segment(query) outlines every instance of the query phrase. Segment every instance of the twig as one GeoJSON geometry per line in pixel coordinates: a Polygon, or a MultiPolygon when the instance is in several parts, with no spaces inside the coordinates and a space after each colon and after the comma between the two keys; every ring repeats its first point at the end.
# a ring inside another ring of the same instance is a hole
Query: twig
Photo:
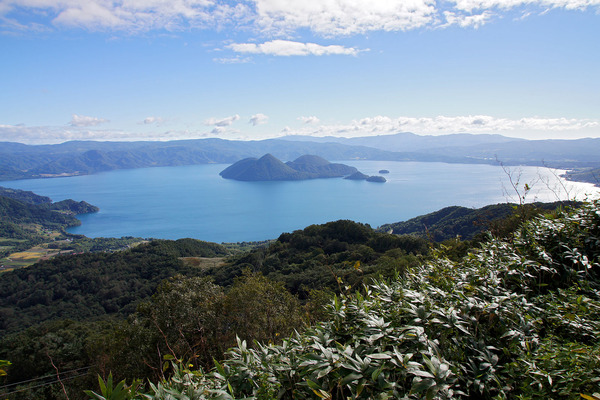
{"type": "Polygon", "coordinates": [[[69,400],[69,396],[68,395],[65,387],[60,377],[59,370],[54,363],[52,358],[47,350],[46,349],[46,354],[50,360],[51,363],[56,372],[56,375],[57,379],[61,386],[67,400],[69,400]]]}

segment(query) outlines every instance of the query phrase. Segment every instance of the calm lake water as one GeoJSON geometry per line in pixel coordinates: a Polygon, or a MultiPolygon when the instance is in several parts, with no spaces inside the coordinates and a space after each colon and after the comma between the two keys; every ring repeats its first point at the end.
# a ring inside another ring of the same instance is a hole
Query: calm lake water
{"type": "MultiPolygon", "coordinates": [[[[173,239],[189,237],[215,242],[253,241],[276,238],[282,233],[338,219],[348,219],[369,224],[374,228],[386,223],[402,221],[452,205],[475,207],[517,200],[504,171],[498,166],[407,162],[367,161],[346,162],[368,175],[378,175],[380,169],[389,169],[386,183],[344,180],[340,178],[285,182],[242,182],[223,179],[217,174],[228,166],[216,164],[112,171],[88,176],[0,182],[2,186],[33,191],[57,201],[69,198],[86,201],[99,207],[101,212],[79,216],[82,225],[69,231],[91,237],[112,237],[131,236],[173,239]]],[[[520,185],[535,183],[526,201],[554,201],[558,192],[556,178],[548,169],[533,167],[512,167],[513,178],[520,174],[520,185]],[[540,176],[549,179],[552,190],[539,180],[540,176]]],[[[567,182],[571,198],[575,194],[582,198],[586,193],[598,193],[592,185],[567,182]]]]}

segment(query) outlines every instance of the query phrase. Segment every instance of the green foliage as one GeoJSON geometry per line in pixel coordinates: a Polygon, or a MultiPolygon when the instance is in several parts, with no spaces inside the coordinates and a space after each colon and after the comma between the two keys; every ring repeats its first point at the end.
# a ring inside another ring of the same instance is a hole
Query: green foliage
{"type": "Polygon", "coordinates": [[[47,261],[38,262],[35,266],[4,273],[0,282],[0,337],[9,332],[15,332],[36,323],[61,318],[68,318],[78,320],[118,315],[124,317],[134,312],[138,303],[151,296],[161,281],[177,274],[199,275],[202,271],[184,265],[178,258],[184,256],[211,256],[224,254],[226,250],[221,245],[188,239],[175,241],[162,240],[138,246],[126,251],[111,253],[93,253],[59,256],[47,261]]]}
{"type": "Polygon", "coordinates": [[[396,272],[401,272],[410,265],[417,265],[422,261],[420,257],[428,254],[429,248],[426,240],[411,236],[398,236],[375,232],[370,226],[346,220],[340,220],[320,225],[312,225],[304,229],[289,233],[283,233],[276,241],[266,248],[260,248],[235,258],[226,266],[207,270],[206,274],[214,277],[216,283],[225,286],[231,285],[235,277],[240,276],[245,268],[262,274],[272,280],[283,282],[287,289],[305,299],[310,288],[327,288],[340,291],[339,278],[345,285],[358,288],[363,280],[380,275],[392,276],[396,272]],[[352,268],[358,260],[362,266],[360,271],[352,268]]]}
{"type": "Polygon", "coordinates": [[[62,250],[71,250],[78,253],[91,252],[111,252],[125,250],[131,247],[139,244],[143,242],[143,239],[129,236],[118,238],[88,238],[84,236],[76,235],[69,235],[69,241],[65,242],[57,242],[48,244],[48,248],[54,248],[62,250]]]}
{"type": "Polygon", "coordinates": [[[6,370],[11,364],[9,361],[5,360],[0,360],[0,376],[6,376],[7,374],[6,370]]]}
{"type": "Polygon", "coordinates": [[[5,257],[14,252],[22,251],[50,240],[49,234],[51,230],[63,233],[65,228],[81,224],[74,216],[78,214],[98,211],[98,208],[84,202],[76,202],[72,200],[64,200],[53,204],[50,199],[30,192],[0,187],[0,238],[2,245],[0,252],[0,258],[5,257]]]}
{"type": "Polygon", "coordinates": [[[85,392],[92,400],[127,400],[135,398],[137,394],[137,390],[140,384],[140,381],[135,381],[133,385],[127,387],[125,380],[119,381],[113,388],[113,378],[111,373],[105,382],[100,376],[98,378],[101,394],[96,393],[87,389],[85,392]]]}
{"type": "Polygon", "coordinates": [[[49,197],[43,196],[38,195],[30,191],[26,191],[17,189],[8,188],[0,186],[0,196],[1,196],[21,201],[21,202],[33,204],[37,205],[42,204],[47,204],[53,202],[49,197]]]}
{"type": "Polygon", "coordinates": [[[188,278],[179,275],[163,282],[150,300],[139,305],[136,313],[130,316],[128,323],[119,328],[119,333],[112,352],[116,358],[111,357],[109,369],[118,372],[120,376],[137,377],[153,376],[158,377],[162,376],[163,355],[187,359],[196,365],[209,365],[214,357],[220,357],[230,343],[224,342],[221,319],[224,294],[221,288],[211,283],[208,279],[196,277],[188,278]]]}
{"type": "Polygon", "coordinates": [[[173,241],[171,240],[155,240],[136,247],[132,251],[135,253],[143,253],[177,257],[214,257],[225,256],[229,253],[226,248],[219,244],[194,239],[186,238],[173,241]]]}
{"type": "Polygon", "coordinates": [[[227,291],[204,278],[177,276],[163,282],[151,299],[139,305],[136,313],[132,314],[126,323],[118,325],[111,335],[106,335],[103,342],[95,347],[99,353],[106,355],[102,369],[111,371],[120,378],[137,378],[150,377],[156,380],[163,377],[165,357],[187,360],[186,365],[211,368],[214,359],[220,359],[226,350],[236,343],[236,335],[252,340],[277,343],[303,325],[303,313],[297,299],[286,290],[281,283],[273,282],[259,275],[249,273],[237,279],[234,285],[227,291]]]}
{"type": "Polygon", "coordinates": [[[581,203],[571,202],[555,202],[553,203],[535,203],[519,206],[506,203],[502,204],[490,205],[477,209],[455,206],[447,207],[435,212],[413,218],[407,221],[383,225],[376,230],[380,232],[387,232],[391,230],[394,234],[405,235],[416,235],[437,242],[452,240],[458,237],[463,240],[483,240],[482,235],[489,231],[495,236],[504,237],[514,231],[524,221],[542,213],[552,211],[562,207],[579,205],[581,203]]]}
{"type": "Polygon", "coordinates": [[[283,338],[288,336],[295,330],[302,327],[301,311],[298,299],[287,291],[281,282],[274,282],[259,274],[252,274],[247,270],[243,277],[237,279],[226,295],[223,307],[224,322],[229,326],[229,330],[232,334],[231,341],[233,345],[233,336],[237,335],[250,342],[256,341],[273,343],[278,342],[283,338]]]}
{"type": "MultiPolygon", "coordinates": [[[[539,217],[525,223],[510,242],[492,239],[459,262],[438,258],[422,266],[410,268],[403,279],[378,280],[360,293],[336,297],[330,307],[330,319],[301,334],[296,334],[279,344],[255,344],[251,348],[240,338],[224,362],[216,364],[213,371],[198,378],[188,375],[199,399],[218,398],[241,399],[279,398],[284,399],[472,398],[489,399],[518,398],[580,398],[594,398],[600,384],[600,202],[585,204],[580,210],[550,218],[539,217]]],[[[160,383],[166,392],[174,384],[167,380],[160,383]]]]}
{"type": "Polygon", "coordinates": [[[47,228],[58,229],[65,227],[78,225],[81,223],[73,215],[78,213],[70,209],[72,205],[77,211],[82,207],[88,212],[92,210],[97,211],[97,208],[91,209],[82,206],[78,203],[73,202],[76,206],[70,203],[38,204],[31,204],[22,202],[11,198],[0,196],[0,216],[3,222],[9,222],[19,224],[38,224],[47,228]],[[68,210],[69,213],[63,212],[68,210]]]}
{"type": "Polygon", "coordinates": [[[3,338],[0,344],[0,358],[10,358],[12,363],[6,382],[15,393],[9,398],[13,400],[30,399],[62,399],[66,397],[60,382],[65,382],[65,389],[70,399],[80,399],[84,389],[91,387],[94,383],[93,375],[101,371],[95,366],[100,366],[99,357],[93,344],[100,337],[111,331],[109,323],[89,322],[83,323],[71,321],[52,321],[3,338]]]}

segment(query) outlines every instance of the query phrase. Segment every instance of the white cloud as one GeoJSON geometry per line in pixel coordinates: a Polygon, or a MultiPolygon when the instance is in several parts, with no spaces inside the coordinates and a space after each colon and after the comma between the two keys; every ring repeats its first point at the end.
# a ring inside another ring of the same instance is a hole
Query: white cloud
{"type": "Polygon", "coordinates": [[[447,23],[441,26],[442,27],[453,25],[457,25],[463,28],[472,27],[476,29],[482,26],[492,17],[492,13],[486,11],[480,14],[470,15],[464,15],[464,14],[447,11],[443,13],[447,23]]]}
{"type": "Polygon", "coordinates": [[[398,117],[378,116],[359,119],[345,124],[323,125],[305,125],[298,129],[292,129],[288,127],[285,133],[290,134],[321,136],[342,136],[353,137],[391,134],[401,132],[408,132],[433,135],[460,133],[492,133],[523,137],[535,137],[539,136],[552,137],[563,137],[574,134],[579,137],[598,136],[597,130],[600,126],[600,120],[594,119],[579,119],[528,117],[517,119],[500,118],[483,115],[476,115],[472,116],[463,116],[411,117],[398,117]]]}
{"type": "Polygon", "coordinates": [[[78,27],[90,30],[117,30],[133,32],[142,32],[152,30],[178,30],[192,28],[218,27],[230,20],[244,20],[250,12],[248,5],[241,3],[229,3],[225,1],[201,0],[122,0],[118,1],[96,0],[0,0],[0,16],[4,16],[6,24],[15,23],[14,19],[10,20],[10,15],[19,12],[34,12],[48,17],[52,25],[59,27],[78,27]]]}
{"type": "Polygon", "coordinates": [[[318,118],[315,116],[302,116],[297,118],[305,124],[315,124],[320,122],[319,118],[318,118]]]}
{"type": "MultiPolygon", "coordinates": [[[[402,132],[411,132],[423,135],[439,135],[456,133],[495,134],[532,139],[570,139],[586,137],[600,137],[600,119],[549,118],[535,117],[527,117],[516,119],[501,118],[485,115],[473,115],[471,116],[401,117],[376,116],[353,120],[347,123],[333,124],[319,124],[317,118],[297,129],[287,126],[281,130],[281,134],[290,135],[335,136],[353,137],[392,134],[402,132]]],[[[72,128],[68,126],[46,126],[0,125],[0,136],[3,140],[30,144],[53,143],[60,143],[71,140],[125,141],[142,140],[163,140],[190,139],[225,135],[230,139],[249,139],[249,134],[232,129],[228,126],[240,117],[234,116],[219,120],[213,119],[212,130],[180,130],[137,132],[119,130],[72,128]]],[[[313,117],[300,117],[308,120],[313,117]]]]}
{"type": "Polygon", "coordinates": [[[251,57],[244,57],[236,56],[234,57],[213,58],[213,61],[220,64],[243,64],[248,63],[252,61],[251,57]]]}
{"type": "Polygon", "coordinates": [[[600,5],[600,0],[449,0],[450,3],[454,3],[456,9],[464,11],[471,12],[474,10],[481,10],[502,9],[506,10],[523,6],[531,6],[545,8],[563,8],[572,10],[577,9],[583,9],[600,5]]]}
{"type": "Polygon", "coordinates": [[[62,28],[80,28],[92,31],[139,33],[155,30],[178,31],[193,29],[240,29],[262,33],[264,35],[286,37],[300,30],[308,30],[323,37],[346,36],[378,31],[403,31],[426,27],[447,26],[452,23],[462,27],[476,27],[488,22],[492,15],[516,8],[533,9],[543,9],[562,8],[572,10],[579,9],[600,8],[600,0],[388,0],[303,0],[299,1],[267,0],[250,0],[234,2],[227,0],[0,0],[0,26],[9,31],[43,31],[51,27],[62,28]],[[27,15],[35,15],[37,19],[34,23],[27,15]]]}
{"type": "Polygon", "coordinates": [[[260,113],[254,115],[250,118],[249,123],[250,123],[254,126],[265,124],[267,123],[269,118],[267,115],[260,113]]]}
{"type": "Polygon", "coordinates": [[[205,126],[206,125],[213,125],[216,127],[224,127],[232,125],[234,122],[240,119],[240,116],[236,114],[236,115],[231,116],[224,118],[221,119],[213,118],[212,117],[204,121],[205,126]]]}
{"type": "Polygon", "coordinates": [[[358,34],[376,30],[391,31],[406,30],[424,26],[432,22],[435,15],[435,0],[405,0],[401,1],[379,0],[362,1],[356,0],[312,0],[292,1],[270,0],[253,0],[256,6],[257,24],[266,31],[275,32],[288,32],[303,28],[307,28],[314,32],[326,36],[332,36],[358,34]]]}
{"type": "Polygon", "coordinates": [[[60,143],[72,140],[132,140],[131,135],[125,132],[116,130],[88,130],[79,128],[73,129],[63,126],[59,127],[55,126],[38,126],[10,125],[0,125],[0,136],[6,141],[11,141],[28,144],[55,143],[60,143]]]}
{"type": "Polygon", "coordinates": [[[32,127],[21,125],[0,125],[0,137],[5,141],[17,142],[27,144],[48,144],[61,143],[74,140],[115,141],[131,141],[148,140],[163,141],[168,140],[191,139],[211,137],[222,132],[223,128],[215,128],[216,132],[212,132],[197,130],[184,130],[154,131],[141,133],[137,132],[119,130],[85,129],[80,128],[74,129],[64,126],[32,126],[32,127]]]}
{"type": "Polygon", "coordinates": [[[158,126],[160,126],[164,121],[165,120],[161,117],[151,116],[147,117],[142,121],[142,124],[147,125],[155,124],[158,126]]]}
{"type": "Polygon", "coordinates": [[[326,55],[352,55],[354,56],[358,54],[358,50],[354,48],[349,48],[338,45],[331,45],[325,46],[313,43],[306,43],[284,40],[273,40],[262,44],[246,43],[240,43],[228,45],[227,47],[238,53],[263,54],[281,56],[300,56],[315,55],[319,56],[326,55]]]}
{"type": "Polygon", "coordinates": [[[78,115],[73,113],[71,121],[68,124],[74,127],[84,127],[95,126],[103,123],[110,122],[107,120],[102,118],[86,116],[78,115]]]}

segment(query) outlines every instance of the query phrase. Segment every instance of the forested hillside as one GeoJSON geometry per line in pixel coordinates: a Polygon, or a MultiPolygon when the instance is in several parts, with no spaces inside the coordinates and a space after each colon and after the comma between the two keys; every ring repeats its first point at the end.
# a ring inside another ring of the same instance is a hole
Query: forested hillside
{"type": "Polygon", "coordinates": [[[471,240],[482,233],[489,231],[497,235],[513,231],[522,219],[524,213],[529,217],[537,214],[554,210],[558,208],[576,206],[581,203],[569,201],[559,201],[557,202],[545,203],[537,202],[524,205],[519,209],[519,213],[514,212],[519,206],[515,204],[505,203],[490,205],[477,209],[458,206],[447,207],[440,210],[405,221],[381,225],[377,230],[381,232],[388,232],[399,235],[411,234],[437,242],[458,238],[465,240],[471,240]]]}
{"type": "Polygon", "coordinates": [[[51,199],[31,192],[0,187],[0,260],[9,254],[21,251],[44,242],[53,242],[58,239],[66,239],[64,232],[66,228],[79,225],[80,221],[74,216],[85,213],[97,212],[98,208],[84,201],[78,202],[70,199],[52,203],[51,199]]]}
{"type": "Polygon", "coordinates": [[[108,316],[118,316],[123,318],[135,311],[137,304],[151,296],[161,281],[177,274],[192,276],[200,275],[201,271],[185,265],[180,261],[179,257],[214,257],[227,255],[226,249],[220,245],[189,239],[182,239],[175,241],[159,240],[137,246],[130,250],[112,253],[93,253],[59,256],[51,260],[39,262],[33,267],[20,269],[2,274],[0,281],[0,337],[12,332],[20,331],[34,324],[59,319],[69,319],[76,320],[97,319],[108,316]]]}
{"type": "Polygon", "coordinates": [[[347,284],[357,288],[364,279],[380,275],[390,276],[408,266],[420,263],[429,253],[429,247],[426,240],[412,236],[399,236],[377,233],[368,225],[346,220],[341,220],[319,225],[312,225],[302,230],[281,234],[275,242],[267,247],[254,250],[235,258],[225,266],[206,270],[206,274],[214,279],[216,283],[227,286],[246,269],[263,275],[272,280],[282,282],[293,293],[305,298],[311,288],[325,288],[336,291],[347,284]]]}
{"type": "Polygon", "coordinates": [[[278,344],[250,342],[242,339],[209,373],[171,358],[171,377],[150,384],[146,389],[137,384],[124,390],[125,398],[140,398],[143,391],[152,399],[182,398],[197,399],[349,399],[419,399],[578,398],[597,399],[600,388],[600,203],[584,205],[580,211],[531,220],[518,229],[510,241],[492,239],[456,263],[442,257],[409,269],[396,278],[376,281],[362,290],[336,297],[330,306],[327,320],[278,344]]]}
{"type": "Polygon", "coordinates": [[[589,168],[585,169],[579,169],[567,172],[564,176],[566,179],[574,181],[591,183],[597,186],[600,186],[600,168],[589,168]]]}
{"type": "Polygon", "coordinates": [[[600,351],[600,203],[587,203],[578,212],[563,208],[539,217],[519,212],[516,218],[534,218],[509,234],[476,242],[446,241],[444,246],[413,236],[390,235],[351,221],[337,221],[285,234],[264,247],[223,259],[226,247],[194,240],[154,241],[119,253],[64,256],[2,275],[0,291],[3,337],[0,341],[0,359],[12,361],[0,391],[12,398],[85,399],[84,388],[99,392],[96,376],[113,377],[110,388],[124,378],[129,385],[120,398],[168,398],[167,394],[193,399],[402,398],[571,398],[599,391],[600,351]],[[196,267],[188,260],[219,257],[225,262],[221,267],[196,267]],[[463,258],[465,243],[477,245],[463,258]]]}

